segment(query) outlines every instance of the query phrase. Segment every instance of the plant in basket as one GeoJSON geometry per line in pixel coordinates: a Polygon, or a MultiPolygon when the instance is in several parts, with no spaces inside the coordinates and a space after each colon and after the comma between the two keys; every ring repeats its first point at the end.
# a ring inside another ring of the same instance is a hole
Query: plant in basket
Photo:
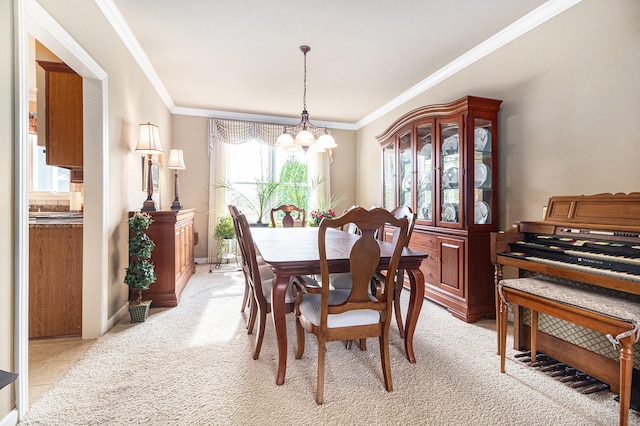
{"type": "Polygon", "coordinates": [[[145,212],[137,211],[128,220],[130,234],[129,243],[129,265],[126,269],[125,282],[131,290],[137,291],[137,298],[129,301],[129,308],[131,315],[132,322],[141,322],[146,319],[151,301],[142,301],[142,291],[148,289],[150,285],[156,281],[156,277],[154,268],[154,264],[150,262],[151,253],[155,245],[145,231],[150,226],[153,221],[150,215],[145,212]]]}

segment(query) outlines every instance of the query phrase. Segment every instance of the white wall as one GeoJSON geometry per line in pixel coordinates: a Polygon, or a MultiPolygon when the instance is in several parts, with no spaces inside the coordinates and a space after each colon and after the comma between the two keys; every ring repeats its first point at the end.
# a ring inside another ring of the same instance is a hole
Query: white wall
{"type": "MultiPolygon", "coordinates": [[[[14,64],[13,51],[13,13],[12,0],[0,0],[0,100],[0,165],[0,198],[7,202],[3,219],[0,223],[0,234],[4,236],[0,240],[0,369],[6,371],[14,371],[13,358],[13,319],[14,315],[13,296],[13,208],[9,207],[13,205],[13,161],[14,119],[13,68],[14,64]]],[[[0,422],[13,408],[15,404],[13,393],[14,389],[13,385],[0,390],[0,422]]]]}

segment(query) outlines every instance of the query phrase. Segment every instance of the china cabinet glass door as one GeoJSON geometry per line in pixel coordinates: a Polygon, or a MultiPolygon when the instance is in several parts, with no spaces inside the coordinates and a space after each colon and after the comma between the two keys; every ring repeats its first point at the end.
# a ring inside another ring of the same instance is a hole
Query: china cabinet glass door
{"type": "Polygon", "coordinates": [[[473,177],[473,199],[474,203],[472,208],[473,212],[473,224],[488,224],[492,223],[492,217],[491,210],[493,195],[493,191],[492,172],[491,168],[492,162],[492,120],[474,118],[473,127],[473,177]]]}
{"type": "Polygon", "coordinates": [[[417,179],[417,201],[416,208],[417,220],[428,222],[433,222],[433,172],[434,168],[433,141],[433,123],[419,124],[416,129],[417,137],[416,157],[417,179]]]}
{"type": "Polygon", "coordinates": [[[396,192],[397,188],[396,179],[396,145],[392,143],[383,148],[383,206],[387,209],[393,209],[396,204],[396,192]]]}
{"type": "Polygon", "coordinates": [[[439,160],[440,183],[439,192],[439,216],[436,217],[440,225],[450,227],[461,227],[461,208],[460,204],[461,196],[461,187],[464,182],[461,153],[463,149],[461,142],[461,124],[456,120],[455,122],[439,122],[439,160]]]}
{"type": "MultiPolygon", "coordinates": [[[[406,206],[413,209],[412,202],[413,172],[412,164],[411,141],[411,131],[409,131],[400,136],[398,145],[399,175],[399,193],[398,206],[406,206]]],[[[393,206],[392,209],[396,207],[397,206],[393,206]]]]}

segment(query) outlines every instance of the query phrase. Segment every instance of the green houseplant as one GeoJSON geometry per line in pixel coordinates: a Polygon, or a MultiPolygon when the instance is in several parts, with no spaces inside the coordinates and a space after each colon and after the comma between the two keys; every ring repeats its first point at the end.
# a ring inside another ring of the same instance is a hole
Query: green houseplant
{"type": "Polygon", "coordinates": [[[235,231],[232,220],[231,216],[224,216],[220,217],[214,231],[214,236],[217,242],[217,250],[218,258],[222,259],[225,254],[230,250],[229,241],[235,238],[235,231]]]}
{"type": "Polygon", "coordinates": [[[137,291],[137,298],[129,301],[129,309],[131,316],[131,322],[142,322],[146,319],[151,301],[142,301],[142,291],[148,289],[150,285],[156,281],[154,265],[150,260],[151,254],[155,244],[145,232],[149,227],[153,221],[150,215],[145,212],[137,211],[128,220],[130,234],[129,243],[129,265],[126,269],[125,282],[131,290],[137,291]]]}
{"type": "Polygon", "coordinates": [[[252,195],[244,193],[237,188],[229,181],[218,181],[214,187],[230,191],[233,195],[232,203],[237,204],[241,208],[246,208],[257,216],[257,223],[262,225],[262,219],[269,210],[273,199],[280,185],[278,182],[270,181],[256,181],[255,186],[255,194],[252,195]]]}

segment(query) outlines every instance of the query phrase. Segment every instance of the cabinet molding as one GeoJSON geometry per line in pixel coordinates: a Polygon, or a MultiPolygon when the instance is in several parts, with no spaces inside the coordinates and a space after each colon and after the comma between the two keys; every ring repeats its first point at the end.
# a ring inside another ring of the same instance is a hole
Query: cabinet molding
{"type": "Polygon", "coordinates": [[[497,189],[498,175],[498,112],[502,101],[491,99],[468,96],[450,103],[420,107],[401,116],[377,137],[382,147],[383,205],[389,210],[406,205],[418,214],[410,246],[430,254],[423,262],[421,268],[425,278],[425,297],[448,308],[451,314],[467,322],[474,322],[484,317],[495,318],[495,295],[489,243],[490,232],[497,231],[498,221],[497,189]]]}

